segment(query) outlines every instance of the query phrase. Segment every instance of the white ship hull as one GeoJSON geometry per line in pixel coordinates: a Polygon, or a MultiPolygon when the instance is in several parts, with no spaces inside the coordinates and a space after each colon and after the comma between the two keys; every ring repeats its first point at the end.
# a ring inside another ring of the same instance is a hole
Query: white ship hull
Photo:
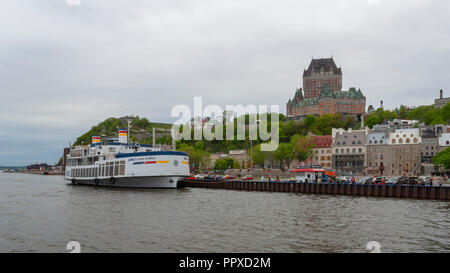
{"type": "Polygon", "coordinates": [[[172,151],[158,151],[154,152],[146,152],[138,153],[118,154],[113,158],[106,160],[100,160],[90,165],[66,166],[65,179],[76,185],[90,185],[110,187],[145,188],[177,188],[178,182],[185,177],[189,176],[189,159],[185,153],[172,151]]]}
{"type": "Polygon", "coordinates": [[[113,179],[105,179],[83,180],[74,180],[72,181],[74,185],[81,185],[102,186],[107,187],[130,188],[157,188],[172,189],[177,188],[179,179],[180,181],[184,177],[168,176],[155,176],[153,177],[124,177],[113,179]]]}

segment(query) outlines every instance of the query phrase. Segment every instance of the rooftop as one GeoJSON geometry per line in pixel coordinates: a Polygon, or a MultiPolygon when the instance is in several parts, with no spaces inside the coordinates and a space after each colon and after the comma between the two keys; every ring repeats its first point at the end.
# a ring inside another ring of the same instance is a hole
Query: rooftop
{"type": "Polygon", "coordinates": [[[342,75],[342,70],[336,66],[335,62],[334,62],[333,58],[323,58],[319,59],[312,59],[312,60],[307,70],[305,70],[303,75],[305,76],[309,76],[314,72],[319,72],[323,69],[324,71],[328,72],[332,71],[335,75],[336,74],[342,75]]]}

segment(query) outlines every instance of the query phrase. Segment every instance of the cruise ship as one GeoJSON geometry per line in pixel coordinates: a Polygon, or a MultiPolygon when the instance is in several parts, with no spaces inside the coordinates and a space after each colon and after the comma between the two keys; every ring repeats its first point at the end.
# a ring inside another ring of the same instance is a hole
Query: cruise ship
{"type": "Polygon", "coordinates": [[[98,186],[115,187],[144,188],[177,188],[178,181],[190,175],[189,166],[189,159],[187,153],[170,150],[163,150],[152,145],[138,144],[128,143],[128,129],[119,129],[117,140],[106,140],[101,142],[101,136],[92,136],[92,143],[88,146],[79,146],[71,147],[66,156],[66,160],[65,179],[71,181],[72,184],[94,185],[98,186]]]}

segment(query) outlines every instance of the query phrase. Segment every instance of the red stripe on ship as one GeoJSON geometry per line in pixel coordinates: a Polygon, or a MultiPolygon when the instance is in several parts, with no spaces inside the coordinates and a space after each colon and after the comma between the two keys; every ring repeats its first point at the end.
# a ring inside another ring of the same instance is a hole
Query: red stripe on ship
{"type": "Polygon", "coordinates": [[[147,161],[143,164],[156,164],[156,161],[147,161]]]}

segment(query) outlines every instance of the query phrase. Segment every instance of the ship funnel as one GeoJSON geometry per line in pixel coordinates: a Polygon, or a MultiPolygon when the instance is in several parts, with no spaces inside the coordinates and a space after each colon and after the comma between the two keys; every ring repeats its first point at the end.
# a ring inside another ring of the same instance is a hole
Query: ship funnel
{"type": "Polygon", "coordinates": [[[127,129],[119,129],[118,132],[118,141],[121,143],[127,143],[128,137],[127,129]]]}
{"type": "Polygon", "coordinates": [[[93,135],[95,136],[92,136],[92,144],[99,143],[101,142],[101,137],[97,135],[93,135]]]}

